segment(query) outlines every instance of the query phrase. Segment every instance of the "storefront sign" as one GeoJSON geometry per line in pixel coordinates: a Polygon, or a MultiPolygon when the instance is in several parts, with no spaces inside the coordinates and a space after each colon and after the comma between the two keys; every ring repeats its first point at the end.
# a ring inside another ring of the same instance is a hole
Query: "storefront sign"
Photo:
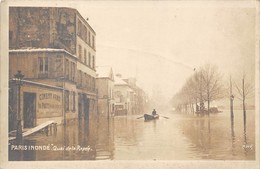
{"type": "Polygon", "coordinates": [[[45,118],[50,117],[57,117],[62,115],[62,98],[60,93],[47,92],[45,93],[39,93],[38,98],[38,103],[37,101],[38,109],[38,117],[45,118]]]}

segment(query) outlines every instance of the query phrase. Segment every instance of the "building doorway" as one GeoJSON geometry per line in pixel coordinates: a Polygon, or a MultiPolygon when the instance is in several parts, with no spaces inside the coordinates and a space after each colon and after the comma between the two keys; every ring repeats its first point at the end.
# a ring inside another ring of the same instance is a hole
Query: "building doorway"
{"type": "Polygon", "coordinates": [[[87,123],[89,120],[89,106],[90,102],[89,104],[90,100],[87,98],[86,94],[83,94],[84,108],[83,107],[84,116],[87,123]]]}
{"type": "Polygon", "coordinates": [[[82,100],[81,93],[78,93],[78,119],[81,120],[82,118],[82,100]]]}
{"type": "Polygon", "coordinates": [[[23,114],[24,128],[32,128],[36,126],[36,93],[32,93],[24,92],[23,95],[23,114]]]}

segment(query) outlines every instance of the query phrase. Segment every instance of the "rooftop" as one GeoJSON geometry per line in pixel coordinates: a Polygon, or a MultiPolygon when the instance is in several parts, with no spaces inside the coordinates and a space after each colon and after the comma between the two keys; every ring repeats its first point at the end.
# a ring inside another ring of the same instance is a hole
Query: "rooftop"
{"type": "Polygon", "coordinates": [[[109,79],[114,80],[113,72],[111,67],[109,66],[96,66],[97,79],[98,78],[111,78],[109,79]]]}
{"type": "Polygon", "coordinates": [[[77,57],[66,50],[64,49],[47,48],[34,48],[28,47],[30,48],[15,49],[13,49],[9,50],[9,53],[16,53],[23,52],[27,53],[32,52],[62,52],[67,53],[67,54],[76,58],[77,58],[77,57]]]}
{"type": "Polygon", "coordinates": [[[128,85],[123,79],[117,76],[115,76],[114,79],[115,79],[115,83],[113,84],[118,85],[128,85]]]}

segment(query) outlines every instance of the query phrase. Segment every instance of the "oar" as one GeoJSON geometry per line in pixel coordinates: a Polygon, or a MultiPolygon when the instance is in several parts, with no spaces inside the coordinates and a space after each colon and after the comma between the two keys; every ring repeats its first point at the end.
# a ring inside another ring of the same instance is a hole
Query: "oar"
{"type": "Polygon", "coordinates": [[[145,116],[140,116],[142,117],[138,117],[137,119],[143,118],[145,116]]]}
{"type": "Polygon", "coordinates": [[[160,116],[165,118],[168,119],[169,119],[169,117],[163,116],[160,115],[160,116]]]}

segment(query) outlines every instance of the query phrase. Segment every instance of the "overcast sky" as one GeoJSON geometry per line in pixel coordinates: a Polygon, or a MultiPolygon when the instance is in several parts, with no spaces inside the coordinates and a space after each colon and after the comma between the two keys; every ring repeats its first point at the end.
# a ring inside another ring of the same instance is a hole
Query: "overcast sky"
{"type": "Polygon", "coordinates": [[[137,77],[138,84],[143,87],[146,91],[151,92],[153,88],[160,88],[161,93],[172,95],[179,90],[184,83],[186,78],[193,73],[193,68],[197,68],[206,63],[210,63],[218,65],[220,71],[227,76],[230,74],[238,74],[244,70],[251,76],[254,71],[255,53],[255,12],[254,8],[206,7],[176,6],[176,4],[168,1],[159,2],[157,1],[150,2],[146,1],[135,3],[125,1],[123,2],[91,2],[78,5],[74,4],[84,18],[89,18],[89,23],[93,27],[97,34],[97,65],[111,65],[115,73],[120,73],[125,77],[137,77]]]}
{"type": "Polygon", "coordinates": [[[121,73],[125,78],[130,77],[137,77],[138,83],[144,90],[150,93],[155,88],[160,89],[160,91],[170,97],[181,88],[184,83],[186,78],[194,73],[193,69],[201,66],[206,63],[216,64],[221,72],[227,77],[231,74],[236,77],[244,71],[248,72],[249,76],[254,77],[255,49],[255,10],[253,5],[250,7],[235,7],[237,3],[228,2],[232,5],[224,5],[227,3],[208,3],[212,5],[201,5],[197,2],[161,1],[99,1],[79,1],[81,2],[59,3],[58,6],[69,6],[78,9],[84,18],[89,18],[88,22],[96,32],[96,46],[97,66],[109,65],[113,68],[114,74],[121,73]]]}

